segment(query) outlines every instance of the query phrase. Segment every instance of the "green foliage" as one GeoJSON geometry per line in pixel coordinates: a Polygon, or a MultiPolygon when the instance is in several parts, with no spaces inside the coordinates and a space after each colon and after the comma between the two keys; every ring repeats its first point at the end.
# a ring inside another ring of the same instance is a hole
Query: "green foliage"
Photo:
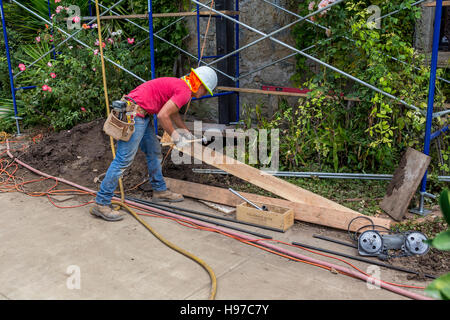
{"type": "MultiPolygon", "coordinates": [[[[298,107],[283,110],[284,105],[274,119],[281,125],[280,121],[286,124],[286,145],[282,154],[287,168],[319,162],[321,167],[339,171],[350,170],[378,172],[390,172],[407,146],[422,150],[425,122],[424,116],[383,95],[320,65],[311,66],[305,57],[298,55],[297,72],[293,78],[298,85],[312,90],[311,99],[301,99],[298,107]],[[356,103],[347,103],[341,99],[341,95],[361,99],[356,103]],[[333,100],[324,99],[325,95],[334,96],[333,100]],[[300,136],[302,141],[296,141],[300,136]]],[[[307,53],[423,110],[427,108],[428,84],[430,72],[425,57],[413,49],[414,23],[420,16],[420,7],[411,5],[415,0],[378,1],[350,0],[311,18],[308,22],[295,27],[293,33],[297,42],[297,48],[302,49],[315,45],[307,53]],[[382,16],[397,9],[404,9],[397,13],[381,20],[380,30],[367,23],[372,13],[366,9],[371,5],[380,6],[382,16]],[[397,62],[392,56],[405,62],[397,62]]],[[[442,110],[447,89],[439,80],[436,84],[435,111],[442,110]]],[[[442,156],[446,163],[450,156],[450,139],[447,134],[441,141],[442,156]]],[[[300,15],[304,16],[318,8],[319,1],[315,2],[311,11],[308,7],[313,1],[307,1],[298,5],[300,15]]],[[[438,169],[444,174],[450,172],[448,163],[438,164],[433,162],[430,169],[438,169]]],[[[446,125],[444,119],[438,118],[434,120],[432,132],[446,125]]],[[[438,68],[438,75],[443,76],[445,71],[438,68]]]]}
{"type": "MultiPolygon", "coordinates": [[[[70,39],[56,48],[55,53],[51,53],[19,75],[15,80],[16,87],[29,86],[37,86],[36,89],[18,91],[17,96],[23,103],[19,110],[19,116],[23,117],[22,125],[26,127],[37,125],[49,126],[57,130],[70,128],[76,124],[105,116],[105,100],[103,88],[100,54],[84,47],[74,40],[70,39]],[[49,87],[51,91],[42,89],[49,87]]],[[[53,27],[41,21],[14,4],[5,3],[6,15],[14,71],[17,75],[19,62],[28,65],[55,46],[63,42],[68,37],[56,28],[58,27],[71,35],[79,30],[68,30],[66,20],[68,15],[65,9],[56,14],[57,6],[67,7],[72,4],[80,5],[81,16],[89,16],[88,2],[63,0],[56,4],[51,0],[53,27]]],[[[102,37],[105,44],[103,51],[105,56],[144,79],[151,79],[150,56],[148,28],[148,19],[132,20],[142,28],[137,27],[124,20],[102,20],[102,37]],[[129,43],[128,39],[134,39],[134,43],[129,43]]],[[[109,101],[119,99],[142,82],[105,60],[108,94],[109,101]]],[[[155,52],[156,76],[173,76],[173,64],[179,54],[177,50],[155,37],[155,52]]],[[[188,33],[182,21],[157,34],[177,46],[183,47],[183,40],[188,33]]],[[[126,0],[112,10],[121,14],[147,13],[147,2],[126,0]]],[[[0,54],[0,98],[11,98],[8,71],[3,54],[0,54]]],[[[85,25],[75,38],[98,50],[98,29],[85,25]]],[[[157,0],[152,3],[155,12],[178,12],[180,3],[166,0],[157,0]]],[[[26,4],[49,21],[47,1],[34,0],[26,4]]],[[[154,19],[154,28],[155,32],[169,25],[174,19],[154,19]]],[[[104,0],[100,3],[109,8],[118,1],[104,0]]],[[[93,12],[95,16],[95,5],[92,5],[93,12]]],[[[3,48],[3,37],[0,46],[3,48]]],[[[10,125],[9,130],[14,130],[10,125]]]]}
{"type": "MultiPolygon", "coordinates": [[[[427,241],[431,246],[436,248],[440,250],[444,250],[449,251],[450,249],[450,191],[446,188],[441,194],[439,200],[440,207],[444,217],[449,227],[448,230],[444,231],[440,233],[433,239],[427,241]]],[[[450,300],[450,273],[446,274],[433,281],[426,289],[427,294],[437,299],[450,300]]]]}

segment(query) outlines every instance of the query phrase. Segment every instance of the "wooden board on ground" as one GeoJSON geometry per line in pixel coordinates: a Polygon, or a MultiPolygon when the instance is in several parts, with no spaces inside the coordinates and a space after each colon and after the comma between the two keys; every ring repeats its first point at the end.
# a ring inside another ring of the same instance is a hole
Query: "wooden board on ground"
{"type": "Polygon", "coordinates": [[[192,146],[185,147],[179,150],[208,164],[225,171],[233,175],[281,197],[291,201],[315,207],[321,207],[355,214],[359,213],[328,199],[290,183],[277,177],[238,161],[202,145],[198,143],[192,143],[192,146]]]}
{"type": "MultiPolygon", "coordinates": [[[[273,198],[244,192],[240,192],[241,195],[254,202],[267,203],[293,209],[295,218],[297,220],[343,230],[347,230],[348,225],[352,219],[363,215],[357,212],[342,211],[326,207],[314,206],[289,201],[281,199],[273,198]]],[[[187,197],[209,201],[222,204],[229,206],[236,206],[242,202],[242,199],[232,193],[228,189],[217,187],[169,178],[166,177],[165,180],[169,189],[175,192],[180,193],[187,197]]],[[[390,229],[391,220],[382,218],[370,217],[376,225],[380,225],[390,229]]],[[[357,219],[351,226],[351,231],[355,231],[369,222],[365,219],[357,219]]]]}
{"type": "Polygon", "coordinates": [[[398,221],[402,219],[408,208],[409,204],[421,181],[426,171],[431,160],[430,157],[422,153],[411,148],[408,148],[401,160],[399,166],[394,173],[393,177],[387,189],[387,193],[380,204],[381,209],[382,209],[394,219],[398,221]]]}

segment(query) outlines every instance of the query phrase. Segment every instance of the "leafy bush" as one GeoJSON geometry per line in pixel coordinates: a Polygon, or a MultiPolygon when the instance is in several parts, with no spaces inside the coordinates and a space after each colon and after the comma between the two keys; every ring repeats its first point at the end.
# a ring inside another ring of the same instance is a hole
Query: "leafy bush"
{"type": "MultiPolygon", "coordinates": [[[[293,107],[282,103],[277,113],[269,120],[259,121],[259,127],[280,127],[283,131],[280,143],[280,159],[285,169],[297,170],[317,168],[321,170],[350,171],[391,172],[406,148],[412,147],[422,151],[425,126],[425,117],[395,101],[321,65],[313,65],[300,55],[297,61],[297,73],[292,79],[301,87],[310,89],[309,98],[299,100],[298,106],[293,107]],[[344,101],[343,96],[357,98],[357,102],[344,101]]],[[[309,21],[297,26],[293,32],[297,42],[297,48],[302,49],[315,45],[307,53],[354,76],[423,110],[427,108],[428,85],[430,72],[424,56],[415,51],[413,45],[414,23],[420,15],[420,7],[411,7],[413,0],[382,1],[350,0],[313,17],[309,21]],[[380,30],[367,23],[371,14],[367,9],[372,4],[379,5],[382,15],[402,8],[398,13],[382,20],[380,30]],[[402,64],[391,57],[403,60],[402,64]],[[326,27],[321,29],[315,23],[326,27]]],[[[329,1],[307,1],[299,4],[299,13],[303,17],[329,1]]],[[[445,99],[440,81],[436,84],[435,111],[441,110],[445,99]]],[[[450,155],[449,135],[440,138],[443,159],[448,160],[450,155]]],[[[445,125],[444,119],[436,118],[433,124],[433,131],[445,125]]],[[[447,163],[442,163],[436,168],[444,172],[450,172],[447,163]]],[[[443,76],[443,70],[438,70],[438,76],[443,76]]]]}
{"type": "MultiPolygon", "coordinates": [[[[444,231],[440,233],[433,239],[426,241],[433,247],[441,250],[450,251],[450,193],[448,189],[445,189],[441,194],[439,199],[440,207],[448,226],[449,226],[448,230],[444,231]]],[[[433,281],[426,289],[427,294],[437,299],[450,300],[450,273],[442,276],[433,281]]]]}
{"type": "MultiPolygon", "coordinates": [[[[70,128],[76,124],[103,116],[105,112],[105,104],[98,39],[98,30],[95,23],[87,26],[82,20],[83,29],[75,37],[95,49],[96,51],[86,48],[72,38],[55,49],[56,54],[51,53],[19,75],[15,82],[16,87],[29,86],[38,86],[34,89],[17,91],[17,98],[24,102],[19,111],[24,126],[47,125],[57,130],[70,128]]],[[[19,73],[18,64],[28,65],[53,47],[59,44],[68,37],[56,29],[56,26],[71,34],[79,30],[67,30],[67,22],[68,12],[64,9],[73,2],[67,0],[63,0],[57,3],[51,0],[54,28],[33,17],[15,4],[6,4],[9,38],[13,56],[13,66],[15,74],[19,73]],[[23,24],[13,23],[20,18],[23,24]]],[[[149,42],[148,27],[148,20],[134,20],[143,30],[123,20],[102,20],[102,36],[104,44],[104,55],[110,59],[143,79],[151,79],[149,42]]],[[[109,101],[119,99],[142,82],[105,60],[109,101]]],[[[171,76],[174,62],[179,52],[161,41],[155,41],[156,76],[171,76]]],[[[158,35],[180,47],[187,31],[182,23],[177,23],[162,32],[158,35]]],[[[147,2],[129,0],[112,9],[122,14],[143,13],[147,12],[147,2]]],[[[179,12],[179,4],[166,0],[153,1],[154,12],[179,12]]],[[[0,87],[8,89],[0,97],[10,98],[9,81],[7,67],[1,63],[0,87]]],[[[33,0],[28,5],[48,20],[48,8],[42,5],[42,1],[33,0]]],[[[172,19],[155,19],[154,25],[155,32],[173,22],[172,19]]],[[[82,16],[89,16],[87,4],[80,7],[82,16]]],[[[101,1],[104,6],[109,7],[117,1],[101,1]]],[[[10,130],[14,130],[11,122],[4,125],[10,130]]],[[[95,5],[93,9],[95,15],[95,5]]]]}

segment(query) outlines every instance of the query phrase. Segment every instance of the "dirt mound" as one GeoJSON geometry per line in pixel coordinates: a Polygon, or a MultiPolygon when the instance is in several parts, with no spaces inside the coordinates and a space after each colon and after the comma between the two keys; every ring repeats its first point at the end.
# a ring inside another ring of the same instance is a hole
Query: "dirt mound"
{"type": "MultiPolygon", "coordinates": [[[[57,176],[95,190],[99,188],[99,183],[106,172],[112,160],[112,155],[109,137],[103,131],[104,119],[98,119],[91,122],[78,125],[69,130],[46,134],[38,144],[31,145],[23,155],[19,156],[19,159],[39,170],[52,175],[57,176]]],[[[168,156],[163,165],[163,176],[222,187],[243,184],[242,180],[230,175],[225,176],[219,175],[195,174],[191,168],[213,168],[207,165],[187,164],[177,165],[173,164],[168,156]]],[[[124,172],[123,181],[125,189],[131,189],[147,179],[148,173],[146,161],[143,152],[139,150],[132,165],[124,172]]],[[[148,183],[139,188],[148,192],[151,188],[148,183]]],[[[162,151],[164,157],[170,148],[166,147],[162,151]]]]}

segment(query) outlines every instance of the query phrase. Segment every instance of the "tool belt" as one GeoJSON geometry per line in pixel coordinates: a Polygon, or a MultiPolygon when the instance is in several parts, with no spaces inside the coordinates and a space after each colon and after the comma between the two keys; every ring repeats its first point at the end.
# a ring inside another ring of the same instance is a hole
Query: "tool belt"
{"type": "Polygon", "coordinates": [[[135,112],[137,116],[144,117],[145,117],[149,115],[147,111],[146,111],[141,107],[131,98],[124,95],[123,97],[122,95],[121,101],[123,101],[127,102],[127,107],[126,111],[129,112],[135,112]]]}
{"type": "MultiPolygon", "coordinates": [[[[135,124],[134,115],[137,114],[133,111],[128,111],[130,103],[127,102],[126,107],[120,109],[114,108],[110,113],[104,124],[103,129],[106,134],[112,137],[117,140],[128,141],[131,137],[135,130],[135,124]]],[[[123,102],[128,101],[122,98],[122,99],[123,102]]],[[[118,102],[116,101],[112,103],[114,107],[114,104],[118,102]]]]}

